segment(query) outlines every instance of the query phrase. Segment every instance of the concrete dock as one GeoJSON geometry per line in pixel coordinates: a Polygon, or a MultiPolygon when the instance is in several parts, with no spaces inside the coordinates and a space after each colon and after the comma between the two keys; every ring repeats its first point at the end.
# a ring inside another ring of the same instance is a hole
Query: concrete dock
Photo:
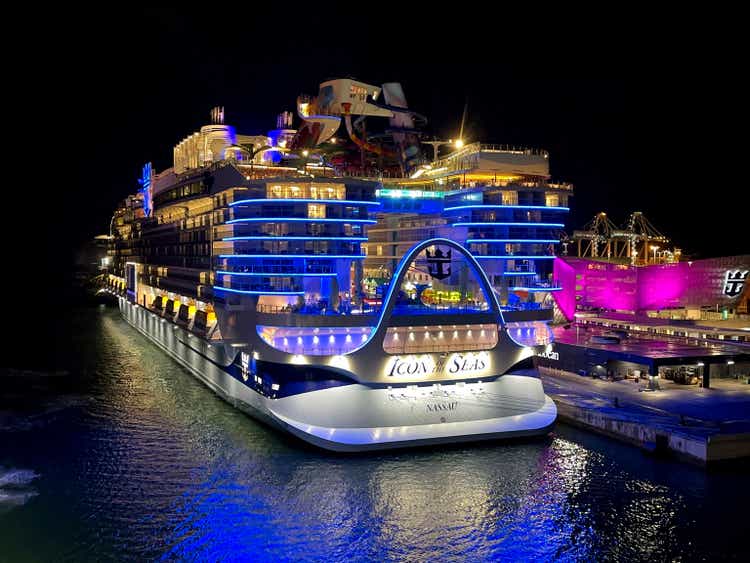
{"type": "Polygon", "coordinates": [[[690,462],[705,465],[721,461],[750,457],[750,385],[734,380],[717,380],[711,389],[676,384],[669,381],[660,381],[661,391],[644,391],[645,382],[637,383],[631,380],[609,381],[586,377],[564,371],[540,367],[539,373],[547,393],[557,404],[559,420],[632,444],[650,452],[668,454],[690,462]]]}

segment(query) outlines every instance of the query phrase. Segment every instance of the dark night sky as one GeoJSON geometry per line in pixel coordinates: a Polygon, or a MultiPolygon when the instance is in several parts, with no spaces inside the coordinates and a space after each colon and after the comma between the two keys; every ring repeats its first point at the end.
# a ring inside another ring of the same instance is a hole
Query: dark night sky
{"type": "Polygon", "coordinates": [[[212,105],[225,105],[227,120],[243,133],[262,133],[273,127],[276,113],[292,108],[298,93],[315,94],[322,79],[349,75],[372,84],[401,81],[411,107],[429,117],[431,132],[446,137],[456,136],[465,99],[469,100],[467,139],[539,147],[550,150],[553,179],[572,182],[576,189],[567,231],[580,227],[597,212],[604,209],[617,223],[623,223],[631,211],[640,209],[687,253],[705,257],[750,252],[745,226],[748,199],[733,141],[717,125],[739,128],[740,79],[726,55],[706,61],[701,44],[678,45],[672,37],[661,36],[660,45],[650,43],[649,30],[628,28],[620,32],[601,26],[591,38],[570,30],[521,28],[511,34],[510,25],[482,24],[474,11],[465,28],[442,12],[436,21],[386,13],[382,19],[356,18],[336,20],[331,13],[301,17],[290,10],[260,10],[254,6],[236,14],[220,11],[192,16],[166,10],[131,11],[99,17],[66,12],[63,19],[38,30],[36,37],[47,49],[49,64],[18,64],[20,82],[31,86],[20,107],[32,106],[37,128],[45,130],[40,151],[53,147],[67,154],[61,167],[39,184],[46,202],[53,263],[64,269],[77,245],[106,229],[116,202],[134,191],[142,163],[152,160],[158,170],[170,165],[172,145],[205,123],[212,105]]]}
{"type": "Polygon", "coordinates": [[[298,93],[315,93],[322,79],[349,75],[370,83],[401,81],[411,107],[429,117],[433,134],[455,137],[465,100],[469,99],[468,139],[538,147],[550,150],[553,178],[574,183],[577,191],[567,229],[580,227],[596,212],[604,210],[620,224],[637,208],[690,254],[713,256],[750,252],[747,233],[748,199],[744,176],[744,144],[733,137],[747,130],[743,19],[733,22],[702,12],[692,27],[671,13],[667,19],[618,6],[578,16],[566,4],[550,26],[542,20],[543,4],[528,5],[531,14],[513,14],[505,3],[497,14],[476,4],[407,13],[412,4],[362,3],[368,15],[350,15],[352,4],[247,4],[195,8],[186,4],[179,10],[141,9],[117,3],[98,9],[65,4],[43,7],[29,4],[27,18],[9,12],[1,39],[3,50],[5,156],[3,171],[3,308],[16,339],[11,347],[17,365],[30,365],[41,346],[59,344],[56,364],[66,348],[54,334],[69,332],[70,306],[76,304],[70,282],[76,250],[94,235],[106,232],[115,204],[134,191],[142,163],[152,160],[159,170],[169,165],[173,144],[205,123],[212,105],[225,105],[228,121],[245,133],[263,133],[274,125],[276,113],[292,108],[298,93]]]}

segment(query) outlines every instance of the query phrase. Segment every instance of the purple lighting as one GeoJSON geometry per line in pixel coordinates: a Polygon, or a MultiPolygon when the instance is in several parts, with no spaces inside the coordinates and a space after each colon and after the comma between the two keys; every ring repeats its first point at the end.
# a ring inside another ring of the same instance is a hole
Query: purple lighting
{"type": "Polygon", "coordinates": [[[652,266],[640,268],[638,272],[638,294],[637,305],[638,309],[649,310],[681,306],[681,300],[687,288],[689,267],[687,263],[677,263],[652,266]]]}
{"type": "Polygon", "coordinates": [[[721,258],[666,264],[657,264],[637,267],[625,264],[617,264],[588,259],[567,257],[556,259],[554,264],[555,278],[561,281],[563,290],[555,295],[557,304],[568,319],[572,320],[575,308],[599,308],[622,313],[634,313],[640,311],[656,311],[672,308],[697,307],[706,303],[731,305],[733,298],[723,293],[727,271],[748,269],[749,257],[721,258]]]}
{"type": "Polygon", "coordinates": [[[576,286],[576,274],[573,268],[560,258],[556,258],[553,264],[554,278],[560,281],[562,290],[553,294],[556,303],[563,314],[569,321],[573,320],[576,307],[575,284],[576,286]]]}

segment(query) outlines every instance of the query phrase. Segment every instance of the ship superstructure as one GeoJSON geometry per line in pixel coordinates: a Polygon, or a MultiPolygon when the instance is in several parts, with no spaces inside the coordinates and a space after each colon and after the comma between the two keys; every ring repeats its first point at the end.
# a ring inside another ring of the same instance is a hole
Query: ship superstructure
{"type": "Polygon", "coordinates": [[[572,193],[571,185],[550,182],[548,154],[544,151],[470,143],[433,143],[434,150],[422,151],[425,118],[408,109],[401,85],[392,83],[377,87],[348,79],[323,82],[316,97],[300,96],[297,101],[298,128],[290,111],[280,115],[275,129],[266,135],[240,135],[224,123],[223,108],[212,111],[212,122],[174,147],[174,166],[157,174],[149,164],[144,168],[139,192],[127,198],[112,216],[110,289],[118,294],[123,316],[223,397],[249,413],[321,447],[345,451],[545,433],[556,418],[554,404],[545,396],[539,379],[510,373],[551,342],[548,324],[554,313],[552,261],[572,193]]]}

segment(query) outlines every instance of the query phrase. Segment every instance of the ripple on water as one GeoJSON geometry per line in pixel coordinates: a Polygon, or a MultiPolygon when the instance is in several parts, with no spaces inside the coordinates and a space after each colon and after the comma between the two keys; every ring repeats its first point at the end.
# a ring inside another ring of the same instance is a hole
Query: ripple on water
{"type": "Polygon", "coordinates": [[[29,500],[38,495],[37,490],[30,485],[40,476],[35,471],[27,469],[9,468],[0,466],[0,514],[8,512],[13,508],[25,505],[29,500]]]}
{"type": "Polygon", "coordinates": [[[0,454],[0,463],[25,468],[26,473],[0,473],[0,495],[14,480],[30,494],[10,512],[0,514],[0,542],[16,560],[32,553],[39,559],[295,560],[322,561],[602,560],[691,559],[731,557],[740,544],[739,533],[717,546],[700,536],[722,529],[719,507],[701,498],[715,482],[689,467],[650,460],[634,449],[593,438],[562,427],[550,439],[532,442],[429,449],[360,456],[339,456],[317,451],[267,428],[224,403],[111,312],[81,314],[76,337],[82,345],[78,376],[89,400],[52,425],[33,429],[0,454]]]}

